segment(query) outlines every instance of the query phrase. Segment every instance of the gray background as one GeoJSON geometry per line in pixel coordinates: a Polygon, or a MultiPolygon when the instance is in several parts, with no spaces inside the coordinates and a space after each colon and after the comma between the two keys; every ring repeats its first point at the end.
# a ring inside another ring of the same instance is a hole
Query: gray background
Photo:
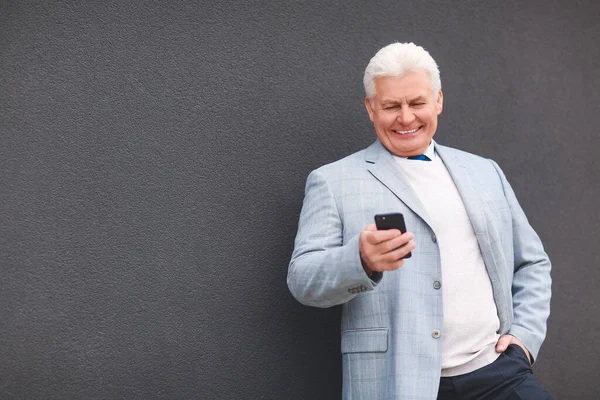
{"type": "Polygon", "coordinates": [[[445,103],[436,138],[441,143],[491,157],[502,166],[553,261],[554,291],[548,337],[534,368],[540,380],[557,399],[600,399],[598,342],[600,326],[598,249],[599,143],[600,4],[595,1],[395,1],[277,2],[272,0],[247,2],[117,1],[89,2],[78,1],[0,2],[0,134],[0,399],[70,398],[334,399],[340,397],[339,309],[312,309],[299,305],[288,292],[285,281],[307,174],[313,169],[369,145],[375,137],[363,106],[362,72],[371,56],[381,47],[394,41],[413,41],[427,48],[441,66],[445,103]]]}

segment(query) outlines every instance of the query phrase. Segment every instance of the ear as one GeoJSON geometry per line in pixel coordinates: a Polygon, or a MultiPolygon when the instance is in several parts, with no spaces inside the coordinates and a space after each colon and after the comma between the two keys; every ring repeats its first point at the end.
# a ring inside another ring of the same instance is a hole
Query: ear
{"type": "Polygon", "coordinates": [[[436,110],[438,115],[442,112],[443,108],[443,93],[441,89],[440,88],[436,102],[436,110]]]}
{"type": "Polygon", "coordinates": [[[364,103],[370,119],[373,123],[374,119],[374,115],[373,117],[374,111],[371,104],[371,99],[370,99],[367,97],[365,97],[364,103]]]}

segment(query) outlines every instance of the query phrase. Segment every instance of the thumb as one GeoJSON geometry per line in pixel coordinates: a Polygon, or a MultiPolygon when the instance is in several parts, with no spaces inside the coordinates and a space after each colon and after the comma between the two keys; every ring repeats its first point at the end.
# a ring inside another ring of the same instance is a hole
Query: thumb
{"type": "Polygon", "coordinates": [[[370,224],[366,226],[364,230],[367,231],[377,231],[377,228],[375,224],[370,224]]]}
{"type": "Polygon", "coordinates": [[[500,337],[497,343],[496,348],[496,352],[500,353],[505,351],[507,348],[511,343],[511,339],[512,339],[510,335],[502,335],[504,336],[500,337]]]}

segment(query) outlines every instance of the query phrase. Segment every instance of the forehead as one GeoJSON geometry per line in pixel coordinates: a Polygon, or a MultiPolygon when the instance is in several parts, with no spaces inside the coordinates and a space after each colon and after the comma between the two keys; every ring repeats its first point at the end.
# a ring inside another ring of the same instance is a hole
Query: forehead
{"type": "Polygon", "coordinates": [[[375,78],[375,82],[376,96],[381,99],[390,98],[400,99],[433,96],[433,91],[431,88],[431,82],[429,76],[426,72],[408,72],[401,76],[385,76],[375,78]]]}

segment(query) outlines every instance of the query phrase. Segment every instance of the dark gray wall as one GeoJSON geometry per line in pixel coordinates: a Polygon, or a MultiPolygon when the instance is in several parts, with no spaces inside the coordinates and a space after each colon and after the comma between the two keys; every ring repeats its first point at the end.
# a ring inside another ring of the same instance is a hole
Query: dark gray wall
{"type": "Polygon", "coordinates": [[[436,139],[442,143],[494,158],[504,169],[554,262],[554,292],[548,336],[535,368],[540,380],[557,399],[600,399],[598,337],[600,329],[598,236],[600,88],[599,6],[597,1],[351,1],[311,2],[52,1],[0,3],[0,137],[0,397],[4,399],[69,398],[331,399],[340,397],[339,309],[309,309],[296,303],[286,289],[285,278],[307,175],[312,169],[371,144],[375,136],[362,105],[362,72],[375,50],[394,41],[413,41],[426,47],[440,64],[446,101],[436,139]]]}

